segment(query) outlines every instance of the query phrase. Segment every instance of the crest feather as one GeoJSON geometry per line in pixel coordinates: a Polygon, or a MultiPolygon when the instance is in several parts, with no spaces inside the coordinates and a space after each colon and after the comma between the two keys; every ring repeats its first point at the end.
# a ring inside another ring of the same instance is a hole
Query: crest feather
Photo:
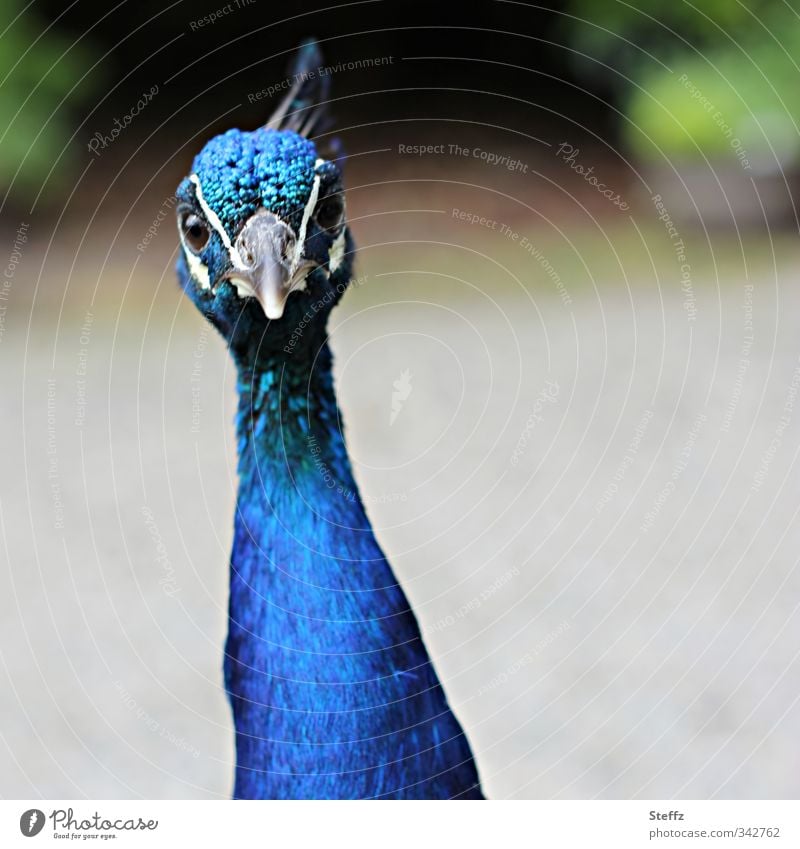
{"type": "Polygon", "coordinates": [[[265,129],[284,130],[291,130],[304,137],[310,137],[312,133],[324,132],[331,127],[328,111],[328,103],[330,87],[330,77],[326,75],[320,76],[319,69],[323,64],[323,57],[316,40],[310,39],[301,44],[287,70],[287,76],[292,82],[291,87],[265,125],[265,129]]]}

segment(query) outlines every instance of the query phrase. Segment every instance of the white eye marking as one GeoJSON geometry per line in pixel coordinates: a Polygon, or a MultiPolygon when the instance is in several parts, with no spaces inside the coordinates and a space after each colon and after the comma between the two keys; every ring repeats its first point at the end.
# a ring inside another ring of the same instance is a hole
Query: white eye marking
{"type": "Polygon", "coordinates": [[[338,235],[333,243],[329,252],[329,261],[331,272],[335,272],[341,264],[344,258],[346,240],[345,235],[345,229],[338,235]]]}
{"type": "Polygon", "coordinates": [[[292,286],[292,291],[306,291],[308,287],[307,284],[307,278],[303,276],[297,283],[292,286]]]}
{"type": "Polygon", "coordinates": [[[184,252],[191,275],[203,289],[210,289],[210,280],[207,266],[200,258],[189,250],[184,244],[183,246],[184,252]]]}
{"type": "Polygon", "coordinates": [[[203,211],[207,221],[220,237],[229,254],[231,261],[235,267],[241,268],[245,267],[241,260],[237,250],[231,241],[221,221],[213,209],[209,206],[204,197],[200,181],[196,174],[192,174],[189,178],[195,187],[195,195],[198,203],[203,211]]]}
{"type": "Polygon", "coordinates": [[[228,278],[231,283],[236,287],[237,293],[241,298],[250,297],[255,297],[256,293],[249,281],[247,281],[244,277],[237,275],[233,275],[228,278]]]}

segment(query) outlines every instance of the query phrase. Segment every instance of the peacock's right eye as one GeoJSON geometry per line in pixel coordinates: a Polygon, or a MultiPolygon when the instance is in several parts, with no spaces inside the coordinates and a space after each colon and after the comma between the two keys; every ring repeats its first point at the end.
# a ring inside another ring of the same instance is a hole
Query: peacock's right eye
{"type": "Polygon", "coordinates": [[[315,216],[318,226],[324,230],[332,230],[336,228],[341,224],[344,214],[344,202],[341,194],[333,194],[322,199],[319,204],[315,216]]]}
{"type": "Polygon", "coordinates": [[[191,212],[185,212],[180,217],[180,228],[183,240],[189,249],[195,254],[199,254],[206,245],[210,235],[209,228],[199,216],[191,212]]]}

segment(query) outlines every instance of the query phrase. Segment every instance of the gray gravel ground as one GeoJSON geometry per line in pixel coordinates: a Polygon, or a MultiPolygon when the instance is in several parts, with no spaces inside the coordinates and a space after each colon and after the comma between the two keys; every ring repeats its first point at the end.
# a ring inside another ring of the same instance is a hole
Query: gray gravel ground
{"type": "MultiPolygon", "coordinates": [[[[800,570],[800,474],[800,329],[799,252],[787,240],[751,242],[744,258],[735,239],[717,239],[714,252],[694,246],[691,288],[684,291],[662,230],[570,233],[572,243],[535,232],[571,303],[564,302],[552,273],[517,245],[462,225],[459,246],[391,247],[363,251],[364,284],[349,293],[333,324],[338,381],[353,457],[375,527],[418,612],[451,701],[470,733],[487,792],[493,797],[797,797],[800,793],[800,570]],[[411,392],[391,425],[392,386],[407,369],[411,392]]],[[[228,558],[234,497],[233,377],[222,345],[176,291],[165,253],[125,265],[90,307],[92,278],[75,282],[60,311],[71,253],[49,258],[50,283],[33,294],[39,246],[31,247],[27,278],[16,282],[0,345],[4,376],[0,599],[0,795],[14,797],[222,797],[231,793],[232,732],[221,680],[228,558]]]]}

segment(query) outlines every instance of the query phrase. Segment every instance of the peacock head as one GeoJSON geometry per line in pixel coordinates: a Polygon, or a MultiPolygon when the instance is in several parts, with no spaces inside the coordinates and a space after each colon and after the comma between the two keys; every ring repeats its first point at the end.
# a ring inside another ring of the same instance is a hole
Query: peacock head
{"type": "Polygon", "coordinates": [[[194,160],[190,174],[177,189],[177,220],[181,246],[177,270],[183,287],[195,304],[235,347],[258,339],[261,346],[280,347],[301,327],[324,326],[331,308],[337,303],[351,278],[352,243],[346,221],[342,177],[335,157],[324,157],[310,135],[325,129],[328,76],[318,76],[322,63],[318,47],[313,41],[302,46],[289,72],[290,89],[267,125],[251,132],[232,129],[209,141],[194,160]]]}

